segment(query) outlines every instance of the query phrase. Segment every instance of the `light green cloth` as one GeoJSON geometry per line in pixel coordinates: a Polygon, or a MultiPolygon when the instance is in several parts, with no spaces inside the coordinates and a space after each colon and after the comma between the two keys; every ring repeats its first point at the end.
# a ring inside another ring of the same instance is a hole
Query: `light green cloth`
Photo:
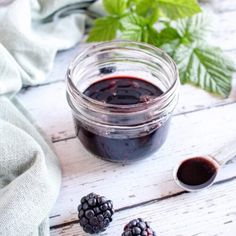
{"type": "Polygon", "coordinates": [[[13,97],[23,86],[28,85],[32,86],[40,83],[45,79],[45,74],[51,69],[56,52],[60,50],[69,48],[76,44],[82,37],[84,33],[86,17],[83,9],[88,7],[94,1],[88,0],[0,0],[0,236],[26,236],[30,235],[39,236],[44,236],[49,234],[49,230],[47,216],[56,200],[60,189],[61,175],[58,161],[54,153],[41,134],[39,130],[35,128],[33,121],[28,118],[26,113],[16,100],[13,97]],[[8,6],[6,2],[11,2],[8,6]]]}
{"type": "MultiPolygon", "coordinates": [[[[60,170],[58,160],[53,152],[37,130],[8,99],[0,98],[0,155],[1,155],[0,170],[0,235],[6,236],[37,235],[47,235],[45,234],[39,234],[39,225],[47,225],[47,220],[44,220],[48,214],[57,197],[60,184],[60,170]]],[[[48,226],[44,229],[48,231],[48,226]]]]}

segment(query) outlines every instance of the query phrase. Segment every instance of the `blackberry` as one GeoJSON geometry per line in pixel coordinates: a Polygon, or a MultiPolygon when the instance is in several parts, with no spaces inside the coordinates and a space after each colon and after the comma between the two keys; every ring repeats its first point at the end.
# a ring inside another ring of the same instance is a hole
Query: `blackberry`
{"type": "Polygon", "coordinates": [[[115,72],[116,71],[116,67],[114,66],[106,66],[108,67],[104,67],[99,69],[100,73],[105,74],[110,74],[115,72]]]}
{"type": "Polygon", "coordinates": [[[87,233],[93,234],[105,231],[109,224],[112,220],[112,216],[114,213],[113,204],[111,200],[107,200],[104,196],[100,196],[94,193],[91,193],[86,196],[85,196],[81,199],[81,203],[78,207],[78,214],[79,222],[84,231],[87,233]]]}
{"type": "Polygon", "coordinates": [[[130,221],[124,228],[124,231],[121,236],[156,236],[156,233],[150,228],[149,224],[142,219],[140,218],[130,221]]]}

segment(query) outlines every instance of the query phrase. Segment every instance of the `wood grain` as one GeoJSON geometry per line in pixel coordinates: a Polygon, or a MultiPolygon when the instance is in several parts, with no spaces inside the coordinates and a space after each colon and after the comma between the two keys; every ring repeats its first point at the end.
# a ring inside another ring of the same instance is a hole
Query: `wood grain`
{"type": "Polygon", "coordinates": [[[54,62],[54,65],[52,69],[49,74],[48,74],[44,83],[41,85],[53,83],[59,81],[63,81],[65,78],[67,69],[70,62],[82,51],[86,49],[86,47],[89,47],[89,44],[86,44],[82,42],[80,43],[77,44],[77,45],[70,49],[65,51],[62,51],[58,52],[54,62]]]}
{"type": "Polygon", "coordinates": [[[228,51],[236,49],[236,40],[232,40],[236,38],[236,26],[233,19],[236,19],[236,11],[230,11],[228,12],[223,12],[213,17],[214,21],[213,30],[214,28],[213,34],[210,40],[209,41],[213,44],[220,47],[224,50],[228,51]]]}
{"type": "MultiPolygon", "coordinates": [[[[37,121],[37,123],[46,133],[50,137],[53,142],[58,142],[58,141],[74,137],[74,128],[72,120],[71,111],[67,103],[66,98],[66,90],[64,81],[43,86],[30,88],[18,95],[19,100],[23,103],[26,108],[37,121]]],[[[178,115],[199,110],[208,109],[215,106],[220,106],[226,104],[230,104],[236,101],[236,85],[234,86],[230,99],[223,99],[214,96],[200,89],[198,89],[190,85],[186,85],[181,87],[180,92],[180,96],[178,105],[174,113],[178,115]]]]}
{"type": "MultiPolygon", "coordinates": [[[[51,219],[51,225],[55,225],[75,220],[77,218],[76,209],[78,202],[81,197],[89,192],[93,191],[111,198],[116,202],[116,208],[121,208],[145,202],[151,199],[161,198],[183,191],[173,183],[172,170],[175,164],[185,157],[206,154],[210,153],[217,149],[226,142],[236,138],[236,121],[231,117],[236,117],[236,104],[219,107],[179,116],[173,117],[168,139],[164,146],[157,152],[147,159],[130,165],[120,165],[114,164],[97,159],[90,154],[85,150],[77,139],[68,140],[55,143],[55,147],[59,154],[63,171],[63,181],[61,194],[51,216],[59,215],[51,219]]],[[[236,176],[236,161],[232,161],[221,173],[218,180],[228,179],[236,176]]]]}
{"type": "MultiPolygon", "coordinates": [[[[181,87],[180,98],[178,106],[173,117],[168,140],[162,148],[148,159],[129,165],[119,165],[106,162],[95,158],[85,150],[74,136],[74,130],[70,110],[66,101],[64,79],[69,62],[82,50],[89,45],[81,43],[70,50],[58,53],[53,70],[47,77],[44,85],[23,90],[18,97],[29,112],[36,119],[39,126],[50,136],[59,155],[63,171],[63,182],[60,196],[51,214],[50,220],[51,228],[51,235],[58,236],[85,235],[77,223],[77,214],[76,210],[80,197],[92,191],[105,195],[114,201],[115,208],[119,210],[114,217],[114,221],[108,231],[100,235],[111,235],[116,236],[120,235],[124,224],[136,217],[143,217],[152,223],[159,236],[236,236],[236,206],[235,202],[236,184],[236,159],[231,160],[222,170],[217,179],[218,183],[208,190],[202,192],[189,194],[183,192],[174,182],[172,178],[172,170],[175,164],[183,158],[187,156],[206,154],[215,150],[224,143],[236,138],[236,76],[233,82],[234,85],[229,99],[224,100],[213,96],[201,90],[188,85],[181,87]]],[[[215,30],[211,43],[220,46],[235,60],[236,56],[236,0],[208,0],[203,6],[216,15],[215,30]]]]}
{"type": "MultiPolygon", "coordinates": [[[[128,210],[115,213],[113,221],[107,231],[98,235],[105,236],[112,235],[117,236],[121,235],[124,225],[134,218],[142,217],[151,223],[151,226],[155,229],[158,236],[235,236],[236,230],[236,206],[235,202],[236,182],[235,180],[222,185],[214,186],[210,189],[197,193],[186,193],[176,197],[167,199],[164,201],[159,201],[144,205],[128,210]]],[[[83,236],[87,235],[81,229],[77,222],[65,227],[51,230],[51,235],[54,236],[58,235],[63,236],[83,236]]]]}
{"type": "Polygon", "coordinates": [[[226,13],[232,11],[236,11],[236,1],[234,0],[222,0],[224,1],[218,0],[206,0],[210,5],[215,12],[219,14],[220,13],[226,13]]]}

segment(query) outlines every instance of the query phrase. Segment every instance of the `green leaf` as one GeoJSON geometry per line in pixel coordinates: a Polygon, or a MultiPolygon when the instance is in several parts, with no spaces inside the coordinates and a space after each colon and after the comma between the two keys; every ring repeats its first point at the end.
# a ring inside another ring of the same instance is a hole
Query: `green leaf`
{"type": "Polygon", "coordinates": [[[212,28],[210,22],[210,16],[202,13],[201,14],[197,14],[191,17],[178,20],[173,22],[165,23],[166,28],[165,28],[160,32],[159,37],[159,41],[162,45],[157,45],[167,52],[169,55],[173,56],[174,52],[178,48],[180,44],[189,45],[197,41],[205,41],[208,35],[212,28]]]}
{"type": "Polygon", "coordinates": [[[171,19],[175,19],[182,18],[194,15],[195,14],[201,12],[201,9],[199,5],[196,0],[156,0],[157,3],[161,10],[165,16],[171,19]]]}
{"type": "Polygon", "coordinates": [[[129,9],[134,12],[138,15],[142,16],[146,18],[150,25],[152,25],[157,22],[158,19],[160,14],[160,10],[156,2],[155,1],[139,0],[129,0],[128,3],[129,9]]]}
{"type": "Polygon", "coordinates": [[[156,23],[161,15],[160,9],[158,7],[151,9],[151,11],[149,13],[149,17],[148,15],[149,19],[149,23],[153,25],[154,24],[156,23]]]}
{"type": "Polygon", "coordinates": [[[168,54],[172,57],[174,56],[176,49],[177,48],[178,48],[180,44],[181,44],[180,39],[177,39],[173,40],[167,43],[163,43],[162,45],[158,46],[162,49],[168,54]]]}
{"type": "Polygon", "coordinates": [[[102,18],[100,18],[95,21],[95,24],[89,34],[89,36],[87,40],[89,42],[106,41],[114,39],[116,36],[117,31],[120,27],[120,23],[119,18],[110,16],[102,18]]]}
{"type": "Polygon", "coordinates": [[[160,31],[159,36],[162,44],[163,43],[168,43],[174,40],[179,39],[181,38],[177,30],[171,27],[167,27],[160,31]]]}
{"type": "Polygon", "coordinates": [[[125,11],[127,7],[127,0],[103,0],[103,4],[107,12],[113,15],[122,15],[125,11]]]}
{"type": "Polygon", "coordinates": [[[146,20],[142,17],[135,14],[130,14],[122,19],[121,21],[122,29],[122,38],[125,39],[136,41],[140,41],[140,42],[144,41],[145,43],[148,32],[147,34],[147,27],[146,20]]]}
{"type": "Polygon", "coordinates": [[[153,8],[155,3],[154,1],[140,0],[134,0],[130,1],[130,3],[133,8],[137,14],[142,16],[146,16],[147,13],[153,8]]]}
{"type": "Polygon", "coordinates": [[[161,46],[160,37],[160,36],[157,30],[153,27],[152,26],[148,26],[147,30],[147,34],[148,34],[147,40],[146,42],[150,44],[154,45],[158,47],[160,44],[161,46]]]}
{"type": "Polygon", "coordinates": [[[208,46],[209,45],[197,45],[192,47],[184,45],[180,45],[175,52],[174,57],[179,69],[181,82],[185,83],[189,82],[206,90],[207,91],[226,97],[229,95],[231,88],[232,74],[235,70],[235,66],[231,59],[225,56],[220,48],[208,46]]]}
{"type": "Polygon", "coordinates": [[[167,24],[165,29],[164,27],[164,29],[160,31],[159,35],[158,44],[155,44],[156,46],[161,48],[165,51],[172,57],[175,51],[181,43],[181,38],[176,29],[173,28],[167,24]]]}
{"type": "Polygon", "coordinates": [[[198,40],[206,40],[207,37],[212,30],[212,26],[210,16],[209,18],[209,14],[199,13],[201,14],[197,14],[189,18],[181,19],[177,20],[176,22],[176,26],[175,26],[178,33],[182,38],[184,38],[188,39],[188,41],[192,42],[198,40]]]}

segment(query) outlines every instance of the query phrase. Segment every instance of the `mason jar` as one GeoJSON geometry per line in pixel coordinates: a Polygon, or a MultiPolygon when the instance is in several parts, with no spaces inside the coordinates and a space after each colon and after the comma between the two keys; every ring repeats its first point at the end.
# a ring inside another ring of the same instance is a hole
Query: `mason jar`
{"type": "Polygon", "coordinates": [[[166,140],[169,128],[170,118],[177,103],[178,97],[179,80],[178,71],[175,62],[162,50],[148,44],[128,41],[112,41],[91,46],[78,55],[69,66],[67,73],[67,99],[72,111],[75,125],[76,134],[80,141],[86,149],[97,157],[108,161],[126,163],[132,162],[149,156],[158,150],[166,140]]]}

